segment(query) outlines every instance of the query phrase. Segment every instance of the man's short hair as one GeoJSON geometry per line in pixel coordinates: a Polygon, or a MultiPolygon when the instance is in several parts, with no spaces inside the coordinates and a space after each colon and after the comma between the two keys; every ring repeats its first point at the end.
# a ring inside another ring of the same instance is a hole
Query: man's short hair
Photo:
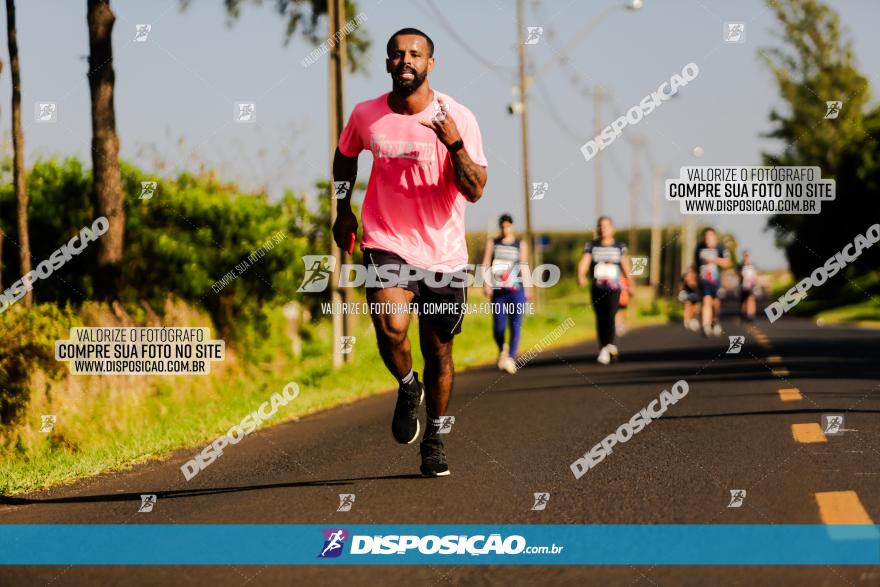
{"type": "Polygon", "coordinates": [[[511,215],[506,213],[502,214],[499,218],[499,226],[503,225],[503,223],[508,222],[512,224],[513,224],[513,220],[511,215]]]}
{"type": "Polygon", "coordinates": [[[409,27],[398,30],[389,39],[386,48],[386,54],[390,56],[391,52],[394,48],[392,43],[395,37],[401,35],[415,35],[424,37],[427,43],[429,52],[429,57],[432,57],[434,52],[434,44],[430,37],[418,29],[409,27]]]}

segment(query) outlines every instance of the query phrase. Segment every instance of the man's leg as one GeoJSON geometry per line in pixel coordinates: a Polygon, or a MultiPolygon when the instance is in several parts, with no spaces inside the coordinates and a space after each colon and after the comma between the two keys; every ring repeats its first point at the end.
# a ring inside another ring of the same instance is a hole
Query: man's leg
{"type": "Polygon", "coordinates": [[[425,363],[425,367],[423,375],[427,398],[427,412],[429,421],[427,434],[431,429],[430,419],[444,417],[452,393],[454,374],[454,368],[452,352],[453,346],[453,335],[445,331],[425,319],[419,318],[420,347],[425,363]]]}
{"type": "Polygon", "coordinates": [[[386,367],[400,383],[392,423],[392,433],[395,439],[402,444],[412,443],[418,438],[420,427],[418,418],[420,406],[424,395],[422,386],[412,368],[411,349],[408,333],[410,318],[408,311],[409,304],[414,298],[414,292],[396,287],[378,289],[369,289],[367,295],[368,302],[375,305],[376,311],[371,313],[379,350],[386,367]]]}
{"type": "MultiPolygon", "coordinates": [[[[412,370],[411,346],[408,337],[408,329],[410,321],[410,315],[399,311],[371,313],[371,318],[376,332],[379,351],[387,369],[399,380],[412,370]]],[[[381,309],[383,306],[398,309],[409,305],[415,296],[413,292],[401,288],[392,287],[381,289],[370,289],[367,293],[367,299],[371,306],[381,309]]]]}
{"type": "MultiPolygon", "coordinates": [[[[452,352],[454,334],[460,332],[463,313],[452,312],[441,315],[430,315],[423,312],[419,318],[420,346],[425,365],[424,376],[427,399],[427,421],[425,433],[420,446],[420,450],[422,463],[420,469],[423,475],[432,477],[445,476],[450,474],[440,433],[452,392],[454,376],[454,368],[452,352]]],[[[463,304],[466,300],[466,292],[451,287],[438,290],[428,290],[422,299],[428,302],[441,300],[451,303],[463,304]]]]}

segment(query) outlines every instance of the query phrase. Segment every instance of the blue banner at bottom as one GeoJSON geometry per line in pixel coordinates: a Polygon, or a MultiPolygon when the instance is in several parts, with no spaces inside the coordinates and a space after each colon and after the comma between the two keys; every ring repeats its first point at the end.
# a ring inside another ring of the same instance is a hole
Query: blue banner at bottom
{"type": "Polygon", "coordinates": [[[423,525],[98,525],[79,525],[0,525],[0,564],[39,565],[55,564],[92,565],[191,565],[416,564],[717,565],[880,565],[880,532],[877,525],[423,525]]]}

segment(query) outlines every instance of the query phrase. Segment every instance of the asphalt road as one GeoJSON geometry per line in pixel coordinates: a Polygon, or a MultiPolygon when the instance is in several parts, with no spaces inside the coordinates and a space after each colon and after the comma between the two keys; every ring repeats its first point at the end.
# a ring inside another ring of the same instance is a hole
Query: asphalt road
{"type": "MultiPolygon", "coordinates": [[[[188,483],[178,469],[196,450],[181,450],[166,459],[37,494],[0,499],[0,523],[161,523],[386,524],[409,523],[752,523],[833,524],[836,516],[858,515],[859,504],[875,524],[880,518],[880,330],[832,327],[786,317],[772,325],[763,320],[747,328],[734,319],[724,321],[725,337],[707,339],[673,324],[634,331],[620,339],[621,361],[606,367],[595,363],[595,342],[543,352],[514,376],[487,366],[459,373],[449,413],[457,418],[445,442],[452,475],[438,480],[418,477],[418,445],[398,446],[389,434],[394,395],[389,393],[253,433],[188,483]],[[689,383],[689,394],[580,479],[575,479],[568,465],[681,378],[689,383]],[[824,412],[845,413],[844,434],[807,442],[824,412]],[[727,354],[727,335],[747,336],[740,354],[727,354]],[[158,494],[152,513],[136,513],[143,493],[158,494]],[[532,511],[533,492],[551,493],[546,511],[532,511]],[[340,492],[356,494],[351,512],[337,512],[340,492]],[[729,508],[731,488],[747,491],[742,507],[729,508]],[[835,502],[831,492],[851,492],[849,501],[835,502]]],[[[784,585],[880,585],[880,567],[720,567],[716,566],[490,567],[437,565],[422,567],[277,567],[273,566],[181,567],[0,567],[0,585],[169,584],[182,585],[411,584],[784,585]]]]}

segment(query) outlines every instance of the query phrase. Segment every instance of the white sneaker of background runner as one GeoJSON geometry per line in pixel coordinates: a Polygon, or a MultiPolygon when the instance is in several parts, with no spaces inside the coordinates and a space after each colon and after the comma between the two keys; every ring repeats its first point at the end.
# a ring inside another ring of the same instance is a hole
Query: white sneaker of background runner
{"type": "Polygon", "coordinates": [[[607,346],[604,346],[600,351],[597,358],[597,362],[598,362],[604,365],[608,365],[611,360],[611,356],[607,346]]]}
{"type": "Polygon", "coordinates": [[[516,373],[517,369],[515,360],[511,357],[507,356],[501,365],[500,368],[510,374],[516,373]]]}
{"type": "Polygon", "coordinates": [[[615,344],[608,344],[610,345],[606,345],[606,347],[612,357],[616,357],[619,355],[619,351],[615,344]]]}
{"type": "Polygon", "coordinates": [[[509,357],[508,343],[504,343],[503,345],[497,361],[497,367],[500,369],[505,369],[504,365],[509,357]]]}

